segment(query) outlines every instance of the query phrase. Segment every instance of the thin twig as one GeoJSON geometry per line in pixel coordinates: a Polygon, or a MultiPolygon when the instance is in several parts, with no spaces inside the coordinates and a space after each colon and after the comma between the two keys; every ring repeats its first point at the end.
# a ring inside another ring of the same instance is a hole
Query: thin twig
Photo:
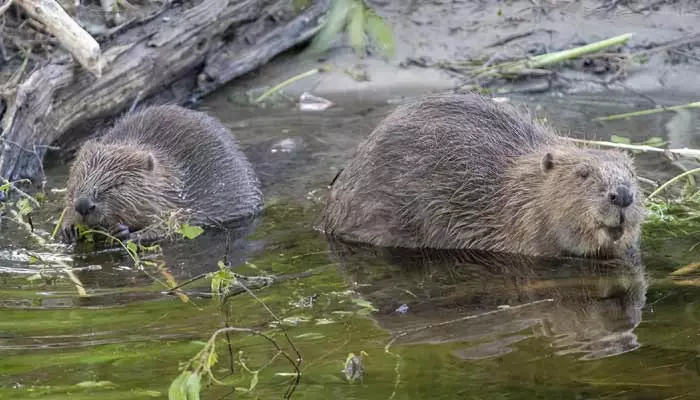
{"type": "Polygon", "coordinates": [[[687,171],[676,176],[663,184],[650,194],[647,198],[648,201],[669,186],[684,177],[690,175],[700,172],[700,168],[696,168],[687,171]]]}
{"type": "Polygon", "coordinates": [[[268,90],[256,99],[254,101],[255,103],[259,103],[276,92],[289,85],[297,81],[310,76],[314,75],[318,73],[323,72],[330,70],[330,67],[321,67],[310,70],[292,77],[284,81],[268,90]]]}
{"type": "Polygon", "coordinates": [[[134,111],[140,102],[144,93],[144,90],[140,90],[142,91],[139,91],[134,99],[130,108],[128,112],[130,113],[134,112],[134,111]]]}
{"type": "Polygon", "coordinates": [[[260,336],[264,338],[272,344],[278,352],[284,356],[293,366],[297,377],[293,386],[289,388],[285,394],[284,398],[289,399],[297,387],[300,380],[301,372],[298,364],[293,360],[289,354],[282,349],[276,341],[264,333],[249,328],[227,327],[216,330],[210,339],[208,340],[213,350],[216,339],[219,334],[231,332],[249,333],[250,334],[260,336]]]}
{"type": "Polygon", "coordinates": [[[23,182],[31,182],[28,180],[23,180],[12,182],[9,181],[4,178],[0,178],[4,185],[5,184],[9,184],[10,189],[16,191],[20,196],[25,198],[32,202],[36,207],[40,207],[40,203],[34,198],[30,195],[20,189],[16,186],[16,183],[23,182]]]}
{"type": "Polygon", "coordinates": [[[643,110],[621,114],[617,114],[594,118],[593,121],[607,121],[647,115],[659,113],[667,111],[672,111],[685,109],[692,108],[700,108],[700,102],[694,102],[686,104],[667,107],[663,107],[643,110]]]}
{"type": "Polygon", "coordinates": [[[648,56],[648,55],[662,51],[667,50],[681,46],[686,44],[690,44],[700,40],[700,33],[696,33],[688,36],[666,42],[659,45],[650,49],[644,50],[634,53],[630,54],[630,57],[648,56]]]}
{"type": "MultiPolygon", "coordinates": [[[[283,323],[281,319],[277,315],[273,313],[271,309],[261,300],[248,288],[244,285],[237,279],[240,286],[252,297],[265,308],[272,317],[279,323],[281,328],[283,323]]],[[[298,357],[300,363],[302,358],[298,350],[291,341],[284,331],[284,329],[282,329],[285,336],[294,350],[298,357]]]]}
{"type": "Polygon", "coordinates": [[[621,148],[626,149],[647,152],[656,152],[696,158],[700,156],[700,150],[684,148],[674,149],[666,149],[645,145],[636,145],[630,144],[588,140],[571,138],[564,138],[567,140],[574,142],[593,145],[597,145],[607,147],[621,148]]]}
{"type": "Polygon", "coordinates": [[[209,274],[204,273],[191,278],[177,286],[171,288],[164,292],[164,294],[174,294],[172,293],[179,290],[183,287],[188,284],[204,278],[209,274]]]}

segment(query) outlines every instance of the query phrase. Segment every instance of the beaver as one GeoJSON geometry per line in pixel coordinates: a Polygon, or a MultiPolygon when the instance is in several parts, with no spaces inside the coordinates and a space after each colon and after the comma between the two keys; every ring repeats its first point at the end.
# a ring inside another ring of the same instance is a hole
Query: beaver
{"type": "Polygon", "coordinates": [[[141,241],[152,241],[165,236],[167,227],[157,222],[169,214],[179,214],[179,221],[201,226],[215,226],[256,216],[262,207],[263,197],[256,174],[231,132],[216,119],[204,113],[173,105],[148,107],[122,116],[99,138],[86,141],[80,148],[70,169],[65,200],[67,209],[61,231],[64,242],[73,242],[77,239],[75,225],[79,223],[92,228],[106,229],[121,239],[137,239],[141,241]]]}
{"type": "Polygon", "coordinates": [[[393,247],[453,249],[473,249],[538,256],[570,256],[611,257],[622,256],[638,247],[641,223],[646,213],[642,200],[638,194],[638,185],[632,159],[622,152],[579,147],[555,133],[553,128],[506,104],[500,104],[475,93],[429,95],[399,106],[380,123],[364,142],[360,144],[350,162],[335,179],[318,225],[327,235],[350,241],[393,247]]]}

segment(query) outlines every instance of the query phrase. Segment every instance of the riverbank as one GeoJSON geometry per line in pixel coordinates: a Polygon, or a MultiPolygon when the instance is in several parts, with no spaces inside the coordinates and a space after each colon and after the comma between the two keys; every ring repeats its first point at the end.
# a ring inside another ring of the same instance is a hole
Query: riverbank
{"type": "Polygon", "coordinates": [[[333,70],[302,79],[284,88],[284,94],[296,99],[306,91],[336,102],[383,101],[396,97],[475,86],[474,82],[461,66],[472,64],[494,64],[573,48],[631,32],[633,37],[622,46],[608,48],[603,52],[547,67],[547,73],[522,75],[513,80],[490,81],[486,90],[497,95],[548,93],[562,94],[587,92],[596,93],[610,91],[653,99],[655,95],[671,92],[680,97],[691,97],[700,91],[700,82],[695,78],[700,70],[700,35],[695,33],[700,11],[700,4],[688,1],[642,1],[638,2],[596,1],[539,1],[487,2],[447,1],[418,2],[409,0],[383,1],[367,2],[378,14],[391,24],[396,42],[396,54],[391,60],[383,60],[378,55],[359,60],[342,36],[324,60],[304,58],[296,50],[282,54],[263,67],[225,86],[218,95],[241,99],[247,93],[259,93],[291,77],[324,65],[332,65],[333,70]]]}

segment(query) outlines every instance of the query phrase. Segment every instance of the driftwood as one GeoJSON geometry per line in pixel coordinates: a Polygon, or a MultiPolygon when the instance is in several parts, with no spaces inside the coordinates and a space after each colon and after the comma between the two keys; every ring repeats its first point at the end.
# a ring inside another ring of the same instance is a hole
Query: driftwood
{"type": "Polygon", "coordinates": [[[16,4],[22,7],[27,14],[44,25],[47,31],[55,36],[60,42],[73,56],[80,65],[97,77],[101,76],[100,46],[97,42],[91,35],[81,28],[79,24],[69,16],[57,2],[53,0],[15,0],[16,4]]]}
{"type": "Polygon", "coordinates": [[[137,97],[144,104],[176,103],[183,104],[207,94],[233,79],[261,66],[276,55],[309,39],[319,30],[321,19],[329,9],[331,0],[314,0],[304,11],[294,11],[291,0],[200,0],[190,4],[166,3],[161,10],[138,21],[131,21],[110,30],[97,38],[102,49],[101,76],[97,77],[74,61],[71,56],[59,57],[32,72],[0,106],[3,150],[0,154],[0,177],[11,180],[41,178],[43,157],[51,144],[59,145],[80,139],[91,131],[90,127],[98,121],[124,112],[137,97]]]}

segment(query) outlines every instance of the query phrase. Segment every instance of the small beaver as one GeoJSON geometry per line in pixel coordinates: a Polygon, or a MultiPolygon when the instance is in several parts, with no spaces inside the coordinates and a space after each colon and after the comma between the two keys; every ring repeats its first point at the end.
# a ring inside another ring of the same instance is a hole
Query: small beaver
{"type": "Polygon", "coordinates": [[[563,256],[618,257],[637,248],[641,224],[646,212],[639,195],[632,160],[622,152],[580,148],[556,135],[551,128],[538,123],[508,105],[498,104],[477,94],[431,95],[401,106],[383,120],[359,147],[349,165],[336,177],[319,227],[329,235],[342,239],[382,246],[421,248],[467,248],[541,256],[563,256]]]}
{"type": "Polygon", "coordinates": [[[88,141],[81,146],[71,167],[67,187],[66,203],[67,209],[61,231],[64,242],[71,242],[76,240],[75,224],[107,229],[121,239],[155,240],[164,236],[166,227],[156,223],[168,213],[181,211],[185,219],[180,221],[199,226],[220,226],[224,223],[255,216],[260,210],[263,202],[257,176],[231,132],[214,118],[203,113],[172,105],[150,107],[121,117],[102,137],[88,141]]]}

